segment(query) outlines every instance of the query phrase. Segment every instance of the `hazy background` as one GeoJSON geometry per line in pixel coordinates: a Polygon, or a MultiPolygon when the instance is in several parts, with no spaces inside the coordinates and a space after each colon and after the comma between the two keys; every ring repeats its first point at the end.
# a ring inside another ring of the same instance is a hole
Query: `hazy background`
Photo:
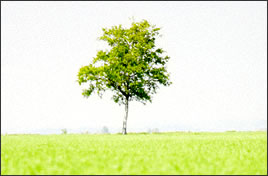
{"type": "Polygon", "coordinates": [[[121,24],[128,28],[131,22],[129,18],[134,17],[136,21],[145,19],[161,28],[162,37],[157,41],[158,45],[164,49],[171,58],[168,67],[173,84],[169,87],[162,87],[154,97],[152,104],[143,105],[137,102],[130,102],[128,125],[128,131],[136,132],[145,131],[149,128],[157,128],[161,131],[214,131],[237,130],[252,130],[267,129],[267,2],[261,2],[1,2],[1,133],[60,133],[60,129],[67,128],[69,132],[96,132],[104,126],[108,127],[111,132],[121,132],[124,113],[124,107],[114,103],[111,99],[111,93],[107,92],[101,100],[96,94],[87,99],[82,96],[82,88],[76,81],[79,68],[88,64],[96,54],[97,50],[107,48],[106,44],[96,39],[102,35],[102,28],[121,24]]]}

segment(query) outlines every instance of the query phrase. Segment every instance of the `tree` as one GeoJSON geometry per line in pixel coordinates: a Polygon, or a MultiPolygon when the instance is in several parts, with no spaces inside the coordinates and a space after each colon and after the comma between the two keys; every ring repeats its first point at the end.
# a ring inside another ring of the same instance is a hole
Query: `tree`
{"type": "Polygon", "coordinates": [[[150,24],[147,20],[143,20],[140,22],[133,22],[130,28],[123,28],[122,25],[114,26],[111,29],[103,28],[103,34],[99,39],[107,42],[111,49],[103,51],[103,50],[98,51],[96,56],[89,65],[81,67],[78,74],[78,82],[81,86],[82,83],[89,83],[89,87],[83,90],[82,95],[89,97],[94,91],[101,97],[106,90],[110,90],[115,93],[112,98],[117,103],[125,105],[125,116],[123,122],[122,134],[127,134],[127,122],[129,105],[129,101],[136,100],[141,102],[145,105],[147,101],[152,102],[152,95],[155,94],[160,85],[168,86],[172,83],[169,80],[169,74],[166,68],[166,64],[169,60],[169,56],[163,56],[164,50],[155,46],[156,37],[158,37],[160,28],[156,28],[156,26],[150,24]]]}
{"type": "Polygon", "coordinates": [[[62,132],[62,134],[67,134],[67,129],[66,128],[61,130],[62,132]]]}
{"type": "Polygon", "coordinates": [[[108,127],[104,126],[103,125],[101,132],[103,134],[108,134],[109,132],[109,131],[108,127]]]}

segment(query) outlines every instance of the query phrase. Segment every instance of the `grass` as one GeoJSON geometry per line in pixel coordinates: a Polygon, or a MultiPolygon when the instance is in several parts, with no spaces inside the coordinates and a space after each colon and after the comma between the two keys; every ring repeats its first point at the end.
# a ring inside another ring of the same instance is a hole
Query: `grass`
{"type": "Polygon", "coordinates": [[[74,175],[83,174],[92,175],[97,174],[101,174],[105,175],[110,174],[173,174],[202,175],[227,174],[244,175],[267,174],[267,132],[241,132],[209,133],[189,133],[170,133],[148,134],[132,134],[124,136],[115,134],[111,135],[83,135],[79,134],[57,135],[7,135],[1,136],[1,175],[16,174],[26,175],[42,174],[47,175],[70,174],[74,175]]]}

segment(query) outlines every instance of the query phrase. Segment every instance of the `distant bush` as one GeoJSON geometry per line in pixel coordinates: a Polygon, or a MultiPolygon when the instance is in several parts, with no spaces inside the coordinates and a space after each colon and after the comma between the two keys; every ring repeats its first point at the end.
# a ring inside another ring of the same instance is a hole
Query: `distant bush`
{"type": "Polygon", "coordinates": [[[109,134],[109,130],[108,127],[104,126],[103,127],[101,131],[102,134],[109,134]]]}
{"type": "Polygon", "coordinates": [[[158,128],[154,128],[153,130],[152,128],[152,133],[159,133],[159,129],[158,128]]]}
{"type": "Polygon", "coordinates": [[[61,132],[62,130],[62,134],[67,134],[67,129],[62,129],[61,132]]]}
{"type": "Polygon", "coordinates": [[[157,128],[150,129],[150,127],[147,131],[147,133],[159,133],[159,129],[157,128]]]}

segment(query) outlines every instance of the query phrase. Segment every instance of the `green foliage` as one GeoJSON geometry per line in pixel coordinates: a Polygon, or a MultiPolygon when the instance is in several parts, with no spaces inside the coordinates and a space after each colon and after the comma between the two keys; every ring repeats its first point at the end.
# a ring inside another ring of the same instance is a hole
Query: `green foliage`
{"type": "Polygon", "coordinates": [[[155,46],[155,41],[159,34],[160,29],[148,23],[148,21],[144,20],[140,22],[133,22],[131,27],[128,29],[121,26],[114,26],[110,29],[103,28],[103,34],[99,39],[107,42],[111,49],[106,51],[100,50],[97,55],[89,65],[81,67],[78,74],[78,82],[81,86],[82,83],[89,83],[89,87],[83,90],[82,94],[86,97],[89,97],[94,91],[101,97],[108,88],[114,92],[113,99],[116,103],[125,104],[126,100],[130,101],[135,100],[145,103],[152,100],[152,94],[155,94],[160,85],[168,86],[172,83],[169,80],[169,74],[167,73],[166,64],[169,60],[169,56],[163,56],[164,50],[155,46]]]}
{"type": "Polygon", "coordinates": [[[62,129],[61,132],[62,130],[62,134],[67,134],[67,129],[62,129]]]}
{"type": "Polygon", "coordinates": [[[13,135],[1,136],[1,175],[94,175],[150,175],[154,174],[159,175],[260,175],[267,175],[267,132],[247,132],[225,133],[204,133],[200,132],[198,136],[193,133],[175,133],[143,134],[132,134],[128,136],[118,135],[56,135],[13,135]]]}

